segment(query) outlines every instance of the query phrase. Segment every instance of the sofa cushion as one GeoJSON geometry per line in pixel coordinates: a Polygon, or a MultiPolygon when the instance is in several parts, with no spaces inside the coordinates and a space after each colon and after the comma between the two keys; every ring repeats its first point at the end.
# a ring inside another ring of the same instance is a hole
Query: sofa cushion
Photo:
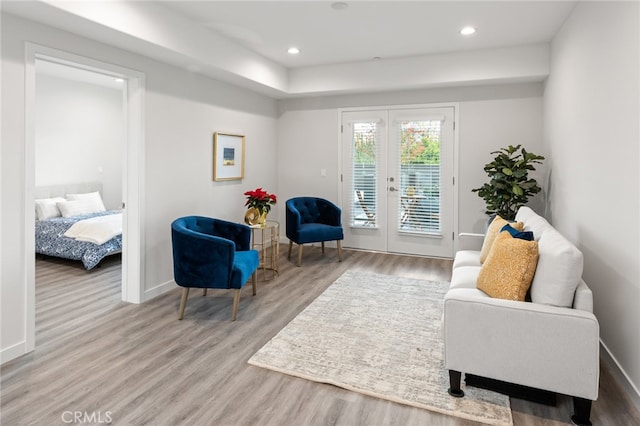
{"type": "Polygon", "coordinates": [[[480,256],[480,252],[475,250],[461,250],[456,253],[453,264],[453,270],[459,267],[468,266],[473,266],[480,267],[481,265],[479,258],[480,256]]]}
{"type": "Polygon", "coordinates": [[[583,256],[580,251],[554,228],[548,227],[541,236],[539,240],[539,259],[537,269],[531,287],[531,302],[563,307],[572,307],[576,289],[580,282],[583,268],[583,256]]]}
{"type": "MultiPolygon", "coordinates": [[[[492,221],[487,230],[480,254],[480,262],[484,263],[491,249],[493,242],[500,231],[504,226],[510,223],[510,222],[497,215],[492,221]]],[[[516,223],[511,223],[511,227],[512,226],[520,231],[524,230],[524,226],[522,222],[518,222],[516,223]]]]}
{"type": "Polygon", "coordinates": [[[476,288],[477,278],[480,270],[480,266],[462,266],[457,268],[452,271],[452,276],[451,280],[450,289],[455,288],[476,288]]]}
{"type": "Polygon", "coordinates": [[[524,225],[524,231],[529,231],[533,232],[534,237],[535,241],[539,241],[543,233],[548,229],[553,228],[545,219],[534,212],[531,208],[522,205],[519,209],[516,215],[516,221],[522,222],[524,225]]]}
{"type": "Polygon", "coordinates": [[[514,238],[507,232],[501,232],[495,239],[488,257],[480,269],[477,279],[477,288],[483,291],[492,297],[496,298],[520,301],[524,301],[526,293],[531,285],[538,260],[538,242],[514,238]]]}

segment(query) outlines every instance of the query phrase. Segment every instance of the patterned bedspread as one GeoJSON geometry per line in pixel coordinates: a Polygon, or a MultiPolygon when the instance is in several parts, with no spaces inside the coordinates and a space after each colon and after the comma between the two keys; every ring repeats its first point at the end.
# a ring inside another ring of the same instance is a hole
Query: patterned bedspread
{"type": "Polygon", "coordinates": [[[65,218],[61,217],[53,218],[35,222],[35,253],[74,260],[81,260],[85,268],[89,270],[97,266],[102,259],[107,256],[121,251],[122,247],[122,235],[117,236],[101,245],[97,245],[90,242],[77,241],[63,235],[73,224],[81,220],[99,216],[121,213],[121,211],[109,211],[65,218]]]}

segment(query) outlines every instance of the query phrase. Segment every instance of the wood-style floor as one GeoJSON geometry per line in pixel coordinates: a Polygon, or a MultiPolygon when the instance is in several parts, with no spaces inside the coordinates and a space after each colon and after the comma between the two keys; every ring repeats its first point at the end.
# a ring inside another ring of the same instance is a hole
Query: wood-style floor
{"type": "MultiPolygon", "coordinates": [[[[280,275],[273,281],[258,281],[258,295],[252,297],[250,284],[243,289],[237,322],[230,322],[233,292],[212,291],[204,298],[200,292],[191,291],[183,322],[177,320],[181,292],[178,288],[139,306],[120,302],[120,266],[118,258],[109,259],[98,269],[86,273],[80,264],[57,260],[37,260],[37,287],[36,350],[3,366],[1,370],[1,425],[65,425],[77,411],[85,424],[148,425],[470,425],[474,423],[258,368],[247,364],[249,358],[346,270],[368,271],[432,280],[449,280],[451,263],[441,260],[344,250],[344,261],[338,264],[336,250],[328,249],[324,257],[318,248],[305,248],[302,268],[285,258],[285,249],[280,258],[280,275]]],[[[640,414],[603,365],[599,400],[593,405],[592,418],[594,425],[640,425],[640,414]]],[[[571,412],[571,398],[559,395],[557,407],[552,407],[511,399],[515,425],[559,425],[568,423],[571,412]]]]}

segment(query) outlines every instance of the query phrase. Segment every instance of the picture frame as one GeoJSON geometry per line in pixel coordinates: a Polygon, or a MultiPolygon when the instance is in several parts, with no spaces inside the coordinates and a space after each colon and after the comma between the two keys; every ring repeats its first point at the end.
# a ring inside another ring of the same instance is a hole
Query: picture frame
{"type": "Polygon", "coordinates": [[[245,136],[236,134],[217,132],[214,133],[213,156],[213,181],[242,180],[244,176],[245,150],[245,136]]]}

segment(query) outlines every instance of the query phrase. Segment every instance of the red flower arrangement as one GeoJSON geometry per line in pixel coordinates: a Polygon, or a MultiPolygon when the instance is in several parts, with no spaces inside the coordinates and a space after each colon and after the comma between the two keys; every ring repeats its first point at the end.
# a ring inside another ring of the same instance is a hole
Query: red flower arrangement
{"type": "Polygon", "coordinates": [[[248,208],[256,208],[261,215],[270,211],[271,205],[276,204],[277,198],[275,194],[270,194],[261,188],[257,188],[256,190],[250,191],[245,192],[244,194],[247,198],[245,205],[248,208]]]}

